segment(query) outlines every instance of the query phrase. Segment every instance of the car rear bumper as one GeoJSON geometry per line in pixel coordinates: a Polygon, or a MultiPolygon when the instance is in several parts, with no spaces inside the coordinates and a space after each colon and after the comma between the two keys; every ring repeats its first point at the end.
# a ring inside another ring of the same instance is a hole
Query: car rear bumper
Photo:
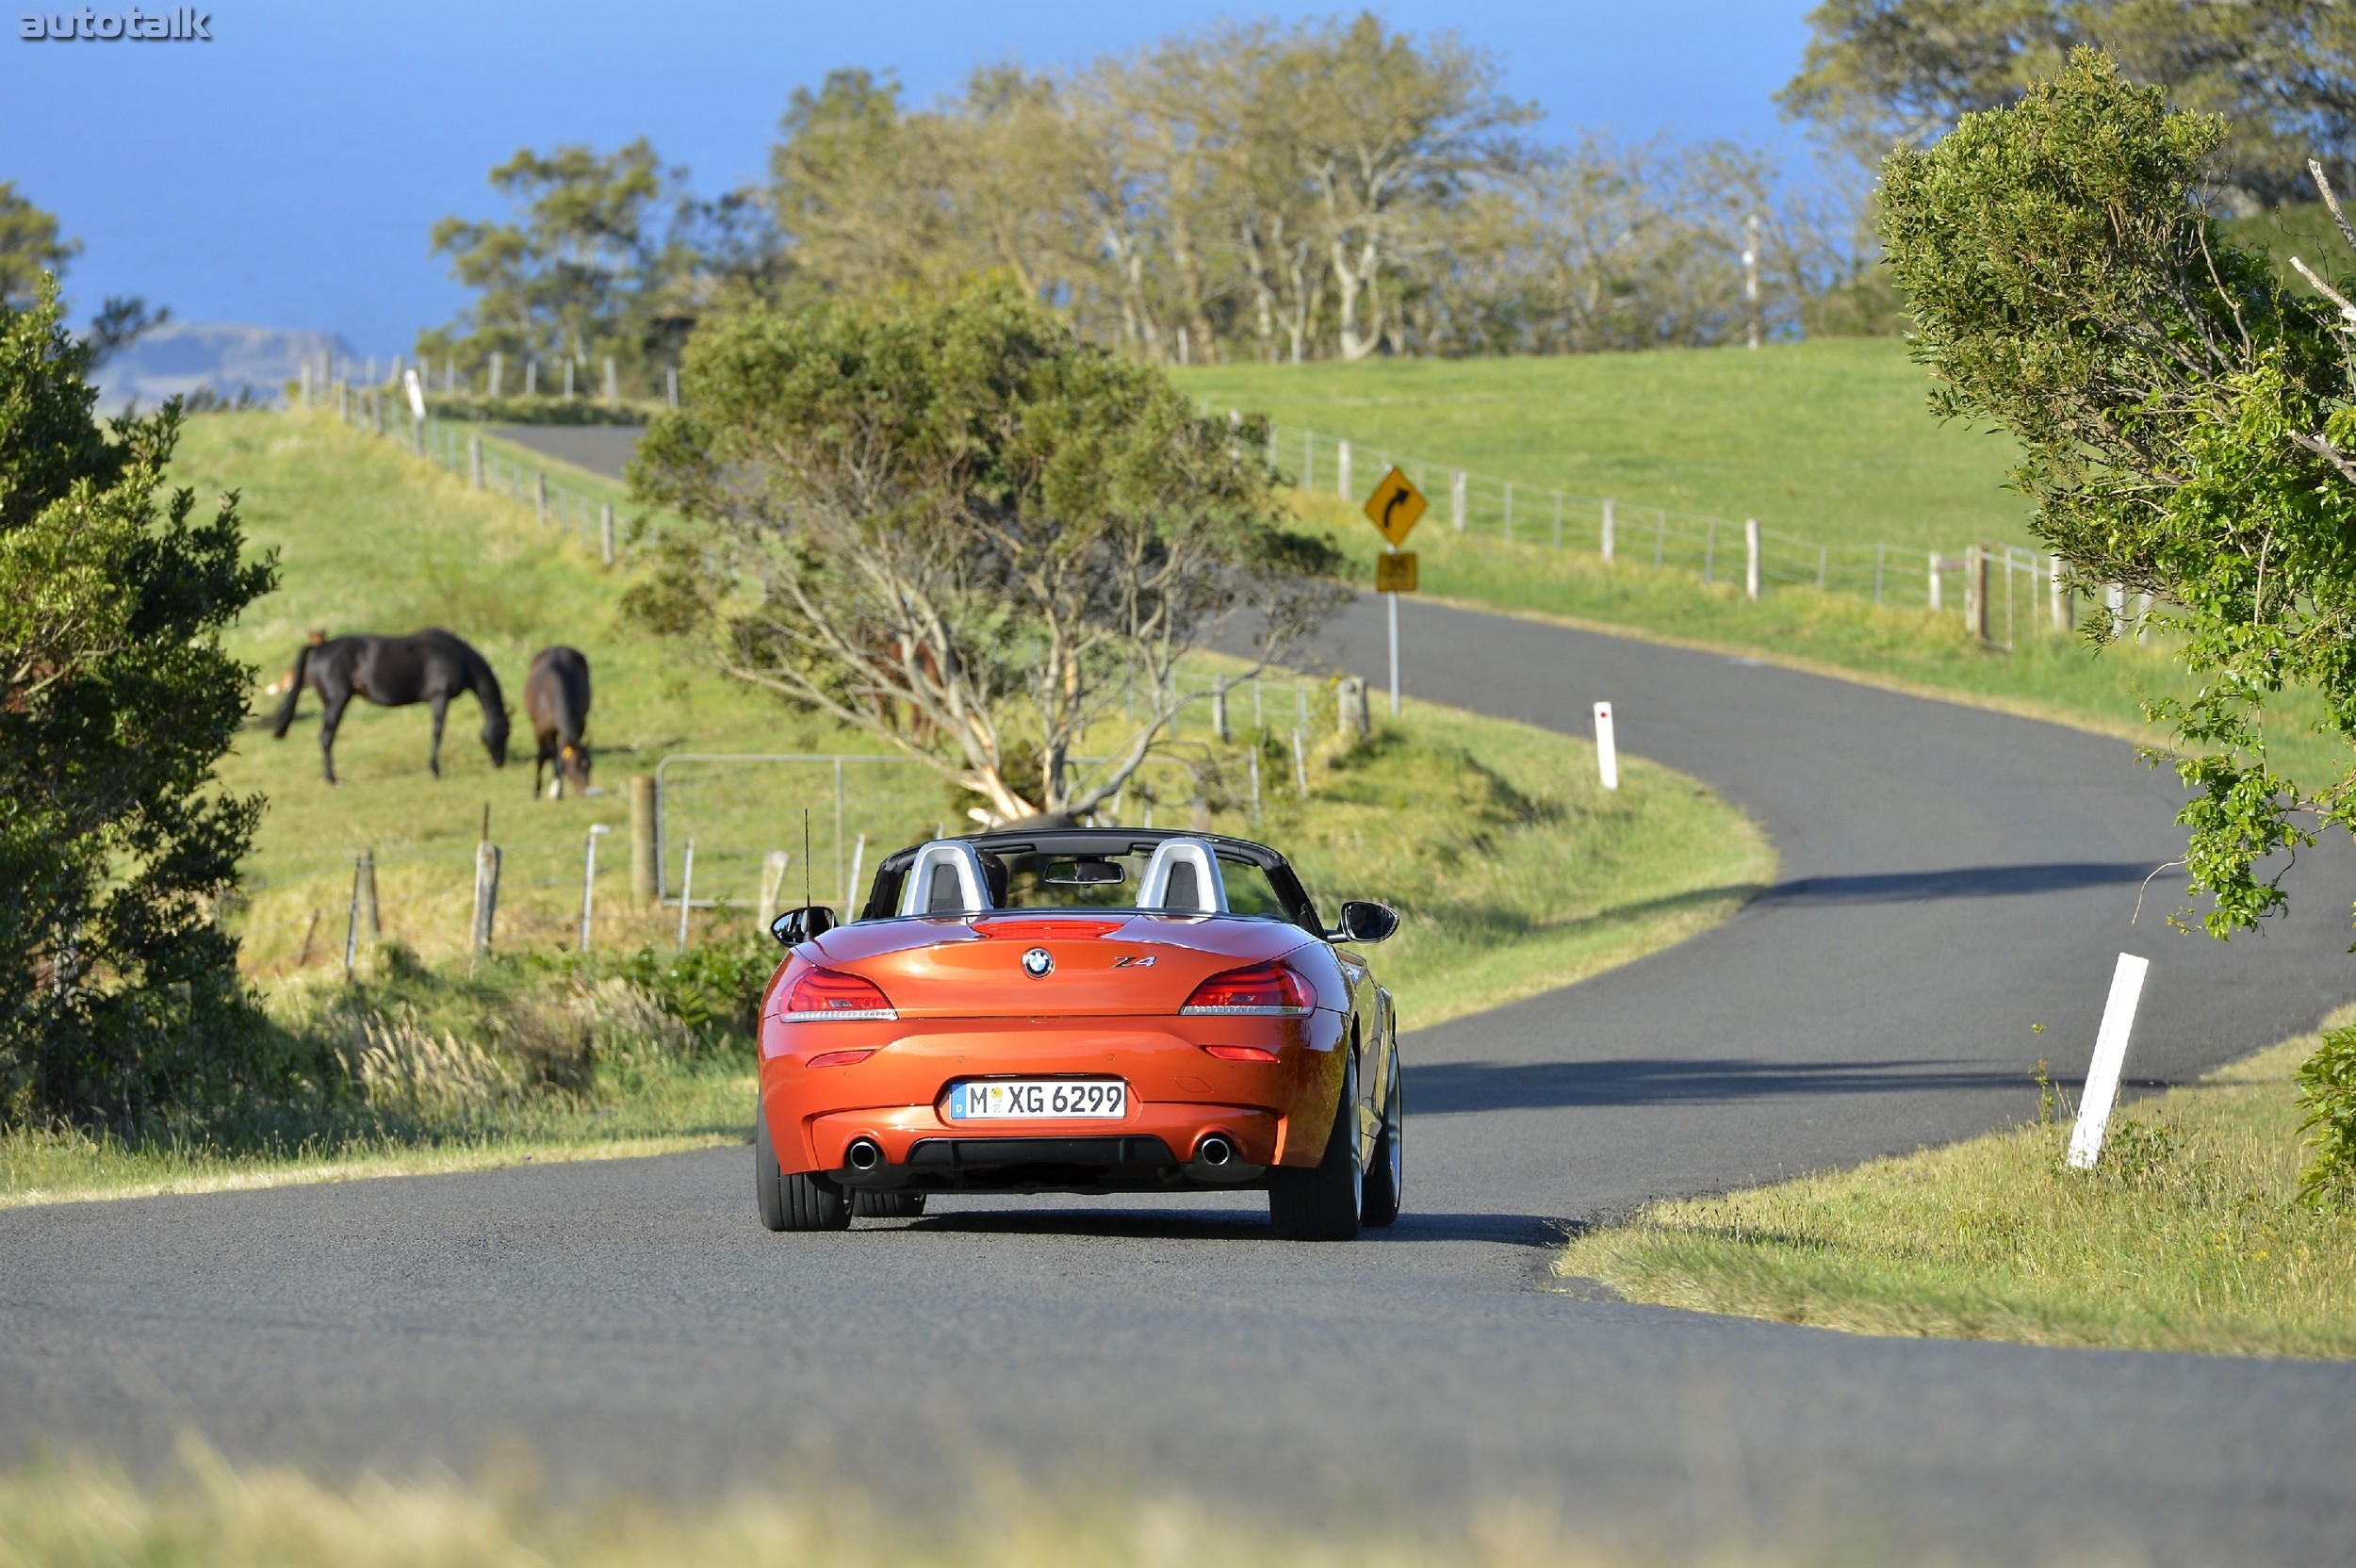
{"type": "MultiPolygon", "coordinates": [[[[761,1072],[763,1110],[784,1169],[823,1173],[852,1186],[909,1190],[1106,1191],[1251,1186],[1277,1164],[1315,1163],[1323,1147],[1341,1081],[1340,1023],[1320,1013],[1310,1019],[1066,1019],[876,1025],[858,1046],[877,1048],[866,1060],[843,1067],[808,1068],[809,1048],[764,1053],[761,1072]],[[1121,1078],[1129,1086],[1128,1109],[1120,1119],[1047,1119],[979,1123],[945,1116],[951,1084],[998,1076],[1121,1078]],[[1262,1042],[1279,1054],[1275,1061],[1238,1062],[1212,1057],[1203,1045],[1262,1042]],[[1225,1143],[1226,1160],[1207,1158],[1206,1139],[1225,1143]]],[[[829,1051],[851,1045],[850,1032],[869,1025],[822,1025],[829,1051]]]]}

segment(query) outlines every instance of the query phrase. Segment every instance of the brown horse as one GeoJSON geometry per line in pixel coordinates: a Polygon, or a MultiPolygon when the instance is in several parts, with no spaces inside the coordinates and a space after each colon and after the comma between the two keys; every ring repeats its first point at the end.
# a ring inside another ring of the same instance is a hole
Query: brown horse
{"type": "Polygon", "coordinates": [[[496,767],[505,765],[510,727],[499,686],[487,662],[466,643],[443,629],[431,628],[406,636],[354,635],[314,642],[298,652],[272,728],[273,738],[284,739],[306,685],[317,692],[325,707],[319,741],[327,781],[335,783],[332,749],[344,710],[355,694],[379,706],[396,707],[426,702],[432,705],[433,732],[430,769],[439,778],[439,754],[449,702],[458,694],[472,691],[484,715],[481,738],[496,767]]]}
{"type": "Polygon", "coordinates": [[[532,792],[538,798],[543,767],[554,762],[556,793],[561,797],[566,780],[579,793],[590,792],[591,756],[583,736],[591,700],[589,661],[574,647],[559,645],[541,649],[532,660],[525,688],[525,705],[539,745],[532,792]]]}

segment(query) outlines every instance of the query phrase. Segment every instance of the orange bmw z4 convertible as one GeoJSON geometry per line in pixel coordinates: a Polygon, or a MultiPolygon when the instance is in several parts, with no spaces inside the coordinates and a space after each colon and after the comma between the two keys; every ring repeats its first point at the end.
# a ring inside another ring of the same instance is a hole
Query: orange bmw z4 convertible
{"type": "Polygon", "coordinates": [[[1396,1219],[1401,1200],[1403,1109],[1392,999],[1352,947],[1390,937],[1399,916],[1377,902],[1346,902],[1328,929],[1283,856],[1266,846],[1215,835],[1121,828],[1012,829],[923,843],[885,858],[859,916],[843,924],[821,906],[785,912],[772,929],[790,952],[763,997],[755,1144],[759,1213],[769,1230],[844,1230],[856,1216],[910,1217],[937,1191],[1104,1193],[1265,1189],[1278,1236],[1339,1241],[1396,1219]]]}

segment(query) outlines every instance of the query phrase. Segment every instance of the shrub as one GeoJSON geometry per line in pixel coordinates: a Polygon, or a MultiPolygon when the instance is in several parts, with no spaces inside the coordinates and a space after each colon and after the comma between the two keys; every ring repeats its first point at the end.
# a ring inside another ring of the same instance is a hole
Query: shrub
{"type": "Polygon", "coordinates": [[[29,310],[0,306],[0,1124],[71,1122],[129,1130],[298,1090],[307,1064],[269,1031],[235,972],[236,943],[218,922],[263,803],[221,793],[213,771],[243,722],[253,672],[223,652],[221,630],[276,580],[272,562],[247,563],[234,494],[200,517],[192,492],[163,489],[178,432],[179,406],[101,429],[89,380],[90,351],[62,330],[54,279],[29,310]]]}
{"type": "Polygon", "coordinates": [[[2318,1206],[2356,1207],[2356,1026],[2325,1032],[2318,1049],[2298,1070],[2299,1104],[2306,1113],[2300,1130],[2312,1133],[2313,1154],[2301,1176],[2299,1198],[2318,1206]]]}

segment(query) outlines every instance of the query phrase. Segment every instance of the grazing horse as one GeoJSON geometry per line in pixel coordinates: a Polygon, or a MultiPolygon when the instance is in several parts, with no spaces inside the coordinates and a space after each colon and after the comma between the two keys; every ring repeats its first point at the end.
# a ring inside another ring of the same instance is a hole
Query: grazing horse
{"type": "Polygon", "coordinates": [[[543,766],[555,764],[555,792],[560,798],[567,779],[580,793],[588,794],[591,757],[583,736],[591,700],[589,661],[574,647],[559,645],[541,649],[532,660],[525,688],[525,707],[538,742],[532,792],[538,798],[543,766]]]}
{"type": "Polygon", "coordinates": [[[432,704],[433,742],[429,767],[440,777],[439,756],[448,704],[457,694],[472,691],[484,715],[481,737],[496,767],[505,765],[510,725],[499,684],[487,662],[466,643],[443,629],[432,628],[405,636],[353,635],[315,642],[298,651],[282,703],[273,719],[273,738],[284,739],[305,686],[316,690],[325,707],[319,741],[327,781],[336,783],[332,752],[340,719],[354,694],[379,706],[396,707],[426,702],[432,704]]]}

